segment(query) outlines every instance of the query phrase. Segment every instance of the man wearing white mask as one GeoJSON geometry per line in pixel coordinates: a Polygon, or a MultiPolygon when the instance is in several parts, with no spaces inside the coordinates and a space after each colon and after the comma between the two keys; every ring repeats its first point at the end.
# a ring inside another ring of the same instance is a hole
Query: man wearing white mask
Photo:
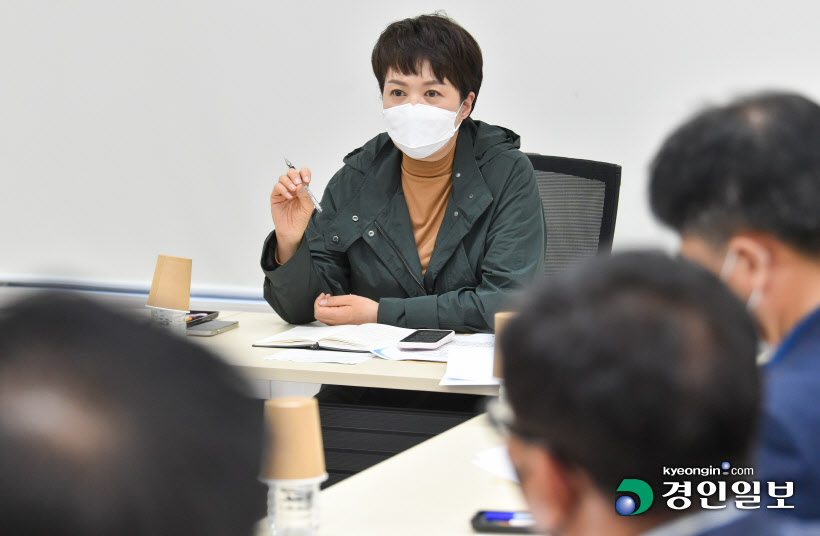
{"type": "Polygon", "coordinates": [[[713,271],[747,303],[747,307],[757,320],[761,335],[774,351],[764,367],[764,412],[760,430],[757,481],[793,482],[794,497],[787,502],[795,507],[780,512],[803,518],[820,518],[820,106],[798,94],[768,93],[741,99],[729,105],[706,110],[680,127],[666,140],[652,166],[650,192],[653,211],[662,221],[682,234],[681,253],[713,271]]]}
{"type": "Polygon", "coordinates": [[[503,297],[543,273],[546,234],[545,221],[533,169],[527,157],[519,151],[519,138],[514,132],[470,119],[481,84],[483,60],[478,44],[468,32],[445,16],[427,15],[392,23],[381,35],[372,52],[372,65],[382,93],[386,131],[345,157],[345,165],[328,184],[321,202],[323,212],[316,212],[304,186],[310,184],[310,169],[292,170],[280,177],[270,197],[274,228],[265,242],[261,263],[265,274],[264,297],[282,318],[291,323],[306,323],[316,319],[331,325],[376,322],[406,327],[451,329],[461,332],[489,331],[503,297]]]}

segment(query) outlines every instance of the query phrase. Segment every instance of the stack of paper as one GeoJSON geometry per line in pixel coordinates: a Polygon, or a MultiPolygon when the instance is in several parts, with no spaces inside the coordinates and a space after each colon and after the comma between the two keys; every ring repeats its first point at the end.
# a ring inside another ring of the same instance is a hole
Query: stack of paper
{"type": "Polygon", "coordinates": [[[473,349],[459,348],[450,352],[445,373],[439,385],[445,386],[450,385],[499,385],[501,381],[493,376],[493,352],[491,348],[489,352],[477,352],[473,349]]]}
{"type": "Polygon", "coordinates": [[[466,349],[472,350],[476,356],[493,356],[495,336],[491,334],[457,334],[453,340],[434,350],[402,350],[395,345],[374,349],[373,353],[382,358],[390,360],[413,360],[424,361],[447,362],[451,353],[457,353],[461,350],[466,349]]]}

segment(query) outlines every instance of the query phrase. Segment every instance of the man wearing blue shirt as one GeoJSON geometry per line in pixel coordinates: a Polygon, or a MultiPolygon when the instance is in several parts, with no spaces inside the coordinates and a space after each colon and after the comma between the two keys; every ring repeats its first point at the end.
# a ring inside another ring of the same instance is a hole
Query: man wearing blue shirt
{"type": "Polygon", "coordinates": [[[820,106],[798,94],[766,93],[741,99],[726,106],[707,109],[676,130],[664,143],[652,166],[650,191],[652,208],[659,219],[682,235],[681,253],[713,271],[747,303],[747,307],[757,320],[762,338],[774,349],[770,359],[764,366],[764,396],[755,479],[760,481],[793,482],[794,495],[789,501],[795,509],[782,511],[801,518],[820,519],[820,106]]]}

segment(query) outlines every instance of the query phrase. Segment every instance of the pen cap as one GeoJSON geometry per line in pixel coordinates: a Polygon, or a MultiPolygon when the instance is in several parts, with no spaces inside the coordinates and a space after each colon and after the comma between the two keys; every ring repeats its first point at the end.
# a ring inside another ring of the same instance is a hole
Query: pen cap
{"type": "Polygon", "coordinates": [[[192,263],[190,259],[159,254],[147,303],[149,306],[188,312],[189,308],[192,263]]]}
{"type": "Polygon", "coordinates": [[[284,397],[265,401],[265,419],[266,437],[263,455],[261,479],[266,480],[291,480],[312,479],[324,476],[326,471],[317,399],[306,397],[284,397]]]}
{"type": "Polygon", "coordinates": [[[493,376],[496,378],[503,378],[502,362],[501,351],[499,341],[499,336],[503,330],[506,323],[518,314],[514,312],[499,312],[494,315],[495,331],[496,338],[495,343],[493,369],[493,376]]]}

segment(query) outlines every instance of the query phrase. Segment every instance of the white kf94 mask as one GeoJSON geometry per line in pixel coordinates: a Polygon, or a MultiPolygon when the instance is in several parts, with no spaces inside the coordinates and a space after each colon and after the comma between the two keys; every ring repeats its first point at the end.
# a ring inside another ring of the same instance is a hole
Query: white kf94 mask
{"type": "Polygon", "coordinates": [[[388,134],[399,149],[410,158],[421,159],[428,157],[443,147],[459,128],[454,124],[462,106],[455,112],[433,106],[422,104],[408,104],[383,109],[383,116],[388,134]]]}

